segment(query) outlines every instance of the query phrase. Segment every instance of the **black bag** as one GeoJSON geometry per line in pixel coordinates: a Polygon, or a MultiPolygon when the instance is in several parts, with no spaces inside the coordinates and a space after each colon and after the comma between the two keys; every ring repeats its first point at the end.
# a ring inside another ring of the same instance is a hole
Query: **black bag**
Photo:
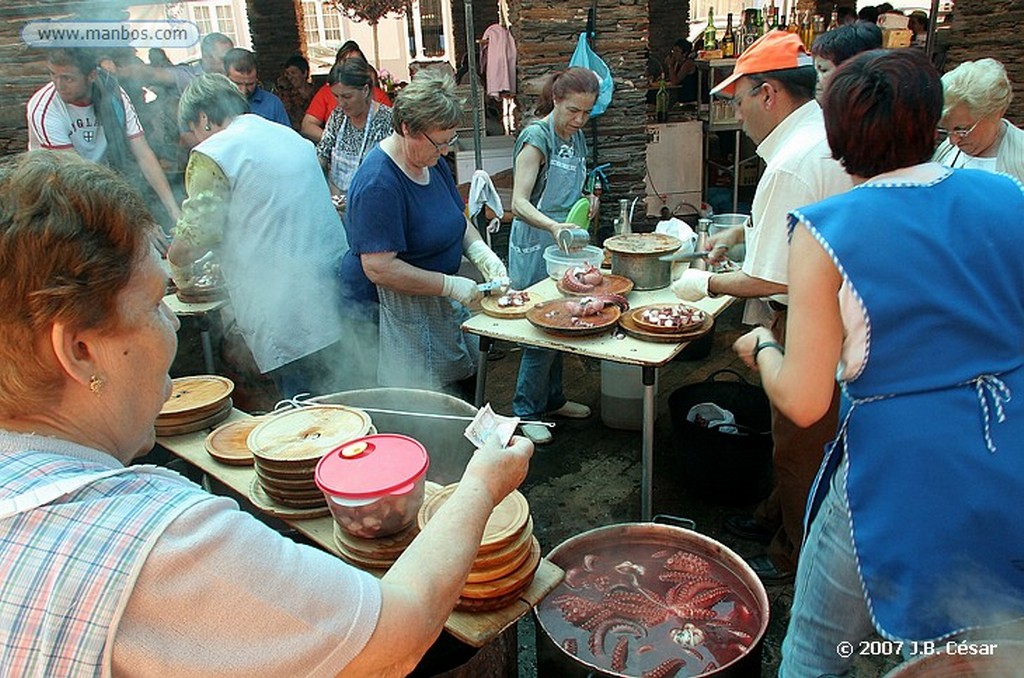
{"type": "Polygon", "coordinates": [[[728,504],[749,504],[759,501],[768,495],[772,488],[772,457],[771,414],[769,400],[762,389],[749,383],[736,371],[724,369],[711,374],[705,381],[679,387],[668,398],[676,456],[681,462],[682,481],[689,490],[711,501],[728,504]],[[687,415],[691,408],[699,403],[712,403],[734,414],[736,432],[724,432],[688,421],[687,415]],[[716,380],[722,374],[732,374],[737,380],[716,380]]]}

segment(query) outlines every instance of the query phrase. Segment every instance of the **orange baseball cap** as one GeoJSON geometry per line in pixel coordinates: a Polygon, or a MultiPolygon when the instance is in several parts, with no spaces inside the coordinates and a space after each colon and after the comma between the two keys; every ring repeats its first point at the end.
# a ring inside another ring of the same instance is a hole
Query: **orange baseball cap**
{"type": "Polygon", "coordinates": [[[771,30],[757,40],[738,57],[732,74],[710,91],[713,95],[723,92],[728,95],[733,95],[735,82],[744,76],[813,65],[813,59],[797,34],[779,30],[771,30]]]}

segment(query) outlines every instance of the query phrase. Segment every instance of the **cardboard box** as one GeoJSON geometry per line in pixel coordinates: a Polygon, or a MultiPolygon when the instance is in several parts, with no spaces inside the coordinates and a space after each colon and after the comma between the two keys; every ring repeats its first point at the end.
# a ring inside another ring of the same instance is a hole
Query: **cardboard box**
{"type": "Polygon", "coordinates": [[[904,29],[908,28],[909,22],[909,17],[900,14],[892,13],[886,13],[879,16],[877,23],[881,29],[904,29]]]}
{"type": "Polygon", "coordinates": [[[882,38],[883,42],[882,47],[888,49],[909,47],[913,39],[913,31],[906,29],[882,29],[882,38]]]}

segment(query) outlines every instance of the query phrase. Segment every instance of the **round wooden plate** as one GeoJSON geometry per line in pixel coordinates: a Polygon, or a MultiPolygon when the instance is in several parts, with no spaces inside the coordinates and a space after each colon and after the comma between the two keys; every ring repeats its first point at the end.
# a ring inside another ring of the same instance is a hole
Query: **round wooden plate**
{"type": "Polygon", "coordinates": [[[629,255],[642,254],[669,254],[679,249],[682,243],[679,239],[664,233],[632,233],[609,237],[604,242],[605,249],[611,252],[629,255]]]}
{"type": "Polygon", "coordinates": [[[477,613],[487,612],[502,609],[516,602],[529,587],[532,582],[532,577],[525,581],[523,586],[505,595],[499,597],[486,599],[459,598],[456,604],[455,609],[460,611],[477,613]]]}
{"type": "Polygon", "coordinates": [[[172,393],[168,400],[161,409],[160,416],[191,412],[212,406],[230,396],[234,388],[233,382],[226,378],[214,375],[201,375],[177,378],[172,381],[172,393]]]}
{"type": "Polygon", "coordinates": [[[540,546],[536,538],[532,538],[528,557],[522,563],[519,567],[502,578],[491,581],[472,583],[467,583],[463,588],[460,596],[464,598],[479,599],[501,597],[515,590],[520,590],[526,582],[532,579],[540,560],[540,546]]]}
{"type": "Polygon", "coordinates": [[[233,407],[233,401],[229,398],[224,403],[221,408],[208,415],[204,415],[200,418],[175,424],[165,425],[158,419],[155,425],[155,432],[158,437],[167,437],[187,434],[216,426],[229,416],[233,407]]]}
{"type": "Polygon", "coordinates": [[[397,559],[419,533],[418,525],[414,524],[396,534],[384,537],[370,539],[355,536],[347,532],[335,522],[334,535],[335,542],[346,551],[356,556],[384,561],[397,559]]]}
{"type": "Polygon", "coordinates": [[[486,315],[497,318],[508,319],[524,318],[529,309],[539,302],[546,300],[543,296],[535,292],[529,292],[530,300],[522,306],[512,307],[502,307],[498,305],[499,296],[486,296],[481,299],[481,308],[486,315]]]}
{"type": "Polygon", "coordinates": [[[527,545],[533,534],[533,521],[531,516],[524,528],[516,538],[508,545],[499,549],[478,554],[474,561],[473,569],[485,570],[494,568],[499,564],[508,560],[515,554],[523,550],[527,549],[527,545]]]}
{"type": "Polygon", "coordinates": [[[605,294],[612,294],[625,295],[632,291],[634,285],[633,281],[626,277],[620,275],[608,274],[603,274],[601,283],[592,290],[585,292],[578,292],[572,291],[565,287],[561,279],[556,282],[556,286],[559,291],[566,295],[578,297],[595,296],[605,294]]]}
{"type": "Polygon", "coordinates": [[[205,448],[212,458],[224,464],[242,466],[252,465],[254,461],[252,454],[246,443],[246,439],[253,428],[259,423],[260,419],[255,417],[233,421],[218,427],[211,432],[204,441],[205,448]]]}
{"type": "Polygon", "coordinates": [[[630,313],[622,314],[618,324],[626,334],[638,339],[658,343],[678,343],[695,340],[710,331],[714,324],[714,317],[709,313],[704,322],[697,328],[684,333],[660,333],[648,331],[640,327],[634,322],[630,313]]]}
{"type": "MultiPolygon", "coordinates": [[[[528,501],[519,491],[513,491],[495,507],[486,524],[478,553],[489,553],[507,546],[512,543],[525,527],[530,518],[528,501]]],[[[435,494],[426,499],[418,514],[417,521],[421,531],[429,520],[448,499],[457,487],[457,482],[443,488],[435,494]]]]}
{"type": "Polygon", "coordinates": [[[475,562],[467,578],[467,584],[480,583],[494,581],[507,576],[520,567],[530,556],[532,534],[518,550],[509,552],[507,560],[500,562],[489,568],[479,568],[475,562]]]}
{"type": "Polygon", "coordinates": [[[630,310],[628,314],[635,325],[643,330],[660,334],[684,334],[698,330],[703,326],[709,314],[702,310],[687,304],[677,303],[679,304],[652,304],[630,310]],[[701,314],[699,321],[678,327],[668,327],[651,323],[642,316],[650,310],[670,311],[674,309],[684,309],[693,311],[701,314]]]}
{"type": "Polygon", "coordinates": [[[328,452],[350,440],[365,435],[371,427],[370,417],[365,411],[341,405],[324,405],[305,406],[269,417],[250,432],[247,443],[257,460],[275,462],[308,462],[318,459],[328,452]]]}
{"type": "Polygon", "coordinates": [[[216,285],[212,286],[200,286],[187,288],[183,289],[179,288],[175,293],[180,301],[186,303],[205,303],[215,301],[223,300],[228,298],[227,288],[222,285],[216,285]]]}
{"type": "Polygon", "coordinates": [[[307,508],[299,508],[283,505],[276,501],[268,495],[260,484],[258,479],[254,477],[249,487],[248,498],[257,508],[273,516],[288,519],[301,519],[312,518],[330,515],[330,511],[325,502],[322,506],[307,508]]]}
{"type": "Polygon", "coordinates": [[[557,335],[582,336],[601,333],[613,327],[618,321],[621,312],[617,306],[607,306],[599,314],[582,318],[573,315],[568,309],[568,304],[579,303],[574,299],[559,299],[539,303],[532,307],[526,314],[526,319],[532,324],[540,329],[557,335]],[[581,319],[588,325],[579,325],[581,319]],[[575,317],[578,322],[572,322],[575,317]]]}
{"type": "Polygon", "coordinates": [[[256,474],[264,486],[283,493],[290,492],[321,492],[316,485],[314,477],[312,473],[304,477],[289,477],[283,479],[273,475],[268,475],[256,468],[256,474]]]}

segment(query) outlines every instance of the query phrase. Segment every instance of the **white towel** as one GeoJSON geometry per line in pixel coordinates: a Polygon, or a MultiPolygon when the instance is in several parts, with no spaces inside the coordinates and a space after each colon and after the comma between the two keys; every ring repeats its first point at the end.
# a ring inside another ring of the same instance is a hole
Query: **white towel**
{"type": "Polygon", "coordinates": [[[468,213],[471,218],[476,216],[486,204],[497,215],[488,223],[484,236],[489,247],[491,243],[491,235],[497,233],[501,226],[501,218],[504,214],[502,202],[487,172],[483,170],[476,170],[471,179],[468,204],[468,213]]]}

